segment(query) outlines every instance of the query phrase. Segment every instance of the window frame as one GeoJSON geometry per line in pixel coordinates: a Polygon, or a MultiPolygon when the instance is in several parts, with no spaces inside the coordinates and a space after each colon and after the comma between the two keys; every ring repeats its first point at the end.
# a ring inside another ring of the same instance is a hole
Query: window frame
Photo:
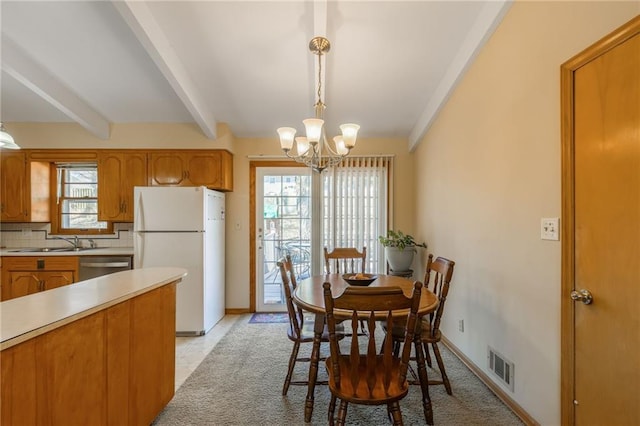
{"type": "MultiPolygon", "coordinates": [[[[67,229],[62,227],[62,202],[59,202],[57,194],[59,189],[58,170],[60,162],[52,162],[50,165],[50,194],[51,224],[51,235],[96,235],[113,234],[113,222],[107,221],[99,221],[107,224],[106,228],[99,229],[95,228],[73,228],[67,229]]],[[[80,164],[95,164],[97,173],[98,165],[97,161],[66,161],[65,163],[71,164],[75,163],[80,164]]],[[[96,176],[96,185],[100,186],[99,178],[96,176]]],[[[96,204],[100,202],[98,194],[96,196],[96,204]]]]}

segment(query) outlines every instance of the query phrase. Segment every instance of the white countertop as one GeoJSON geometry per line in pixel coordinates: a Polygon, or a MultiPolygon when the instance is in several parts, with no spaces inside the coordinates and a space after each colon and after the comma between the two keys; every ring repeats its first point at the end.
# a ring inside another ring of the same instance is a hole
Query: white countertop
{"type": "Polygon", "coordinates": [[[105,248],[87,249],[79,251],[59,251],[37,252],[28,252],[30,251],[21,252],[15,250],[21,250],[18,248],[5,248],[0,250],[0,256],[35,256],[39,257],[48,256],[95,256],[118,255],[133,255],[133,247],[114,247],[110,248],[105,248]]]}
{"type": "Polygon", "coordinates": [[[42,292],[0,302],[0,350],[3,350],[81,318],[174,281],[182,279],[187,273],[187,269],[171,267],[154,267],[123,271],[42,292]]]}

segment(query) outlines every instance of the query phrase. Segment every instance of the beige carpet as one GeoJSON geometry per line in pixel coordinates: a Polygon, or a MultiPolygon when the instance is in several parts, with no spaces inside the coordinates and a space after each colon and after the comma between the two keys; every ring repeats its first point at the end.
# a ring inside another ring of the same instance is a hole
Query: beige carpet
{"type": "MultiPolygon", "coordinates": [[[[306,387],[292,385],[286,397],[281,396],[281,391],[292,343],[286,337],[286,324],[269,323],[263,324],[248,323],[244,320],[238,322],[217,345],[179,389],[173,399],[155,421],[154,425],[303,425],[306,387]]],[[[441,349],[453,390],[453,396],[447,395],[443,386],[431,386],[430,393],[433,404],[435,424],[442,425],[522,425],[521,421],[445,347],[441,349]]],[[[385,407],[368,407],[349,405],[347,424],[368,426],[389,424],[385,407]]],[[[412,386],[408,396],[400,402],[405,425],[425,424],[420,399],[420,387],[412,386]]],[[[329,392],[327,386],[318,386],[316,390],[315,407],[311,425],[327,425],[327,411],[329,392]]],[[[298,379],[306,377],[308,363],[299,363],[296,372],[298,379]]],[[[327,378],[322,363],[318,379],[327,378]]],[[[437,377],[437,370],[429,369],[430,377],[437,377]]],[[[301,351],[308,354],[311,348],[302,346],[301,351]]]]}

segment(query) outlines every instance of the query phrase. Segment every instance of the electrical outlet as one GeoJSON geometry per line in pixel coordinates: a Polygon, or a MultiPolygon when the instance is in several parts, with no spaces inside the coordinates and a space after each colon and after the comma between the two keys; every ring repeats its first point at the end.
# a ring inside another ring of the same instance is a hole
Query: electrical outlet
{"type": "Polygon", "coordinates": [[[541,218],[541,239],[546,240],[552,240],[559,241],[559,218],[541,218]]]}
{"type": "Polygon", "coordinates": [[[24,239],[30,239],[32,236],[32,230],[27,228],[28,229],[22,229],[21,236],[24,239]]]}
{"type": "Polygon", "coordinates": [[[464,332],[464,320],[462,319],[460,319],[458,323],[458,327],[460,332],[464,332]]]}

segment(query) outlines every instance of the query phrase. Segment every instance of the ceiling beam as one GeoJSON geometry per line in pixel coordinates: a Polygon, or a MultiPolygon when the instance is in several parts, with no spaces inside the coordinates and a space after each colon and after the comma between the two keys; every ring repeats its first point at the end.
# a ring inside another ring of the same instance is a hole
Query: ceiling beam
{"type": "Polygon", "coordinates": [[[96,111],[47,70],[30,58],[26,52],[7,36],[2,34],[2,70],[71,119],[99,138],[106,140],[110,138],[110,124],[108,120],[96,111]]]}
{"type": "Polygon", "coordinates": [[[217,122],[200,95],[200,91],[193,81],[149,9],[146,3],[141,1],[114,1],[112,3],[132,30],[142,45],[183,103],[203,132],[209,139],[215,139],[217,122]]]}
{"type": "Polygon", "coordinates": [[[493,33],[510,7],[513,0],[503,0],[499,1],[489,1],[485,3],[481,11],[451,63],[418,121],[412,130],[409,137],[409,151],[414,151],[417,147],[453,91],[478,53],[493,33]]]}
{"type": "Polygon", "coordinates": [[[327,0],[315,0],[313,10],[314,28],[314,32],[313,36],[321,36],[326,37],[327,27],[327,0]]]}

